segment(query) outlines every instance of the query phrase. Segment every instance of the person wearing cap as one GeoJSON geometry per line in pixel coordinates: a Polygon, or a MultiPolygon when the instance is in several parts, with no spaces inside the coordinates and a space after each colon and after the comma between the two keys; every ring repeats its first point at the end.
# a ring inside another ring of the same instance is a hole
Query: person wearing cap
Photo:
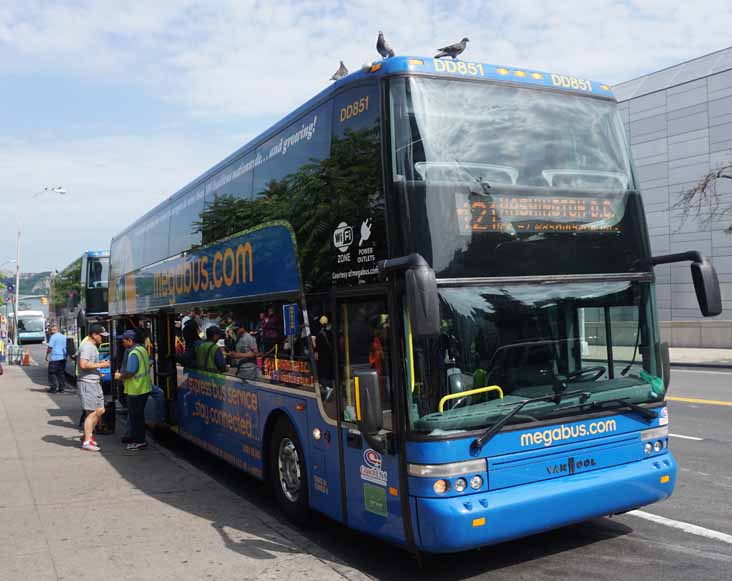
{"type": "Polygon", "coordinates": [[[94,428],[101,419],[104,413],[104,397],[101,386],[99,369],[109,368],[109,360],[99,361],[98,345],[102,343],[104,337],[108,335],[103,326],[95,324],[90,326],[88,335],[82,342],[79,348],[79,369],[77,383],[83,410],[87,411],[87,416],[84,421],[84,431],[82,449],[89,451],[99,451],[100,449],[93,437],[94,428]]]}
{"type": "Polygon", "coordinates": [[[221,373],[226,370],[227,366],[224,354],[218,345],[218,341],[224,337],[224,332],[218,327],[214,325],[206,328],[206,340],[198,343],[195,349],[195,358],[196,368],[202,370],[221,373]]]}
{"type": "Polygon", "coordinates": [[[145,439],[145,407],[148,397],[152,390],[152,382],[150,376],[150,361],[147,349],[140,344],[138,334],[133,330],[127,330],[121,336],[121,340],[126,352],[126,364],[124,369],[115,373],[115,379],[123,381],[129,415],[129,435],[122,439],[127,443],[127,450],[137,450],[144,449],[147,445],[145,439]]]}

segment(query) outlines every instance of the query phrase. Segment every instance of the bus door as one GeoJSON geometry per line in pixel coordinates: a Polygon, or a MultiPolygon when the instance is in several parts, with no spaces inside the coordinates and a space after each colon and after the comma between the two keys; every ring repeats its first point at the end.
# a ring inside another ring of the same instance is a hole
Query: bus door
{"type": "Polygon", "coordinates": [[[385,295],[379,294],[371,297],[345,298],[337,300],[337,305],[338,395],[340,402],[340,430],[344,459],[345,485],[347,520],[349,526],[400,542],[404,541],[402,510],[398,496],[399,486],[398,460],[395,452],[379,452],[371,448],[356,426],[356,404],[354,386],[354,373],[371,371],[377,374],[380,387],[384,430],[393,430],[391,385],[389,375],[390,357],[394,356],[389,330],[390,323],[385,295]]]}

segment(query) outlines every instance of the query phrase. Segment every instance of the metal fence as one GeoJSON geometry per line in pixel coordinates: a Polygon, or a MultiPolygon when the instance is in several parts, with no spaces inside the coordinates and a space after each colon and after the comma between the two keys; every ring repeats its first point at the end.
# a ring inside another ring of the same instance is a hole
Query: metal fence
{"type": "Polygon", "coordinates": [[[24,349],[22,346],[10,345],[6,347],[5,353],[6,355],[6,363],[12,365],[22,365],[24,354],[24,349]]]}

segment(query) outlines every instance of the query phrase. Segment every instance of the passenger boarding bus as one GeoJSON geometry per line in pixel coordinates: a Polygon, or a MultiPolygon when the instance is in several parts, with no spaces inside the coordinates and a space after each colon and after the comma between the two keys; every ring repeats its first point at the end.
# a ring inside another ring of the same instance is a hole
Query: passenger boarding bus
{"type": "Polygon", "coordinates": [[[184,438],[269,483],[287,516],[301,521],[312,508],[350,526],[418,552],[449,552],[487,545],[592,518],[631,510],[670,497],[676,480],[676,465],[668,445],[668,348],[660,340],[654,284],[654,265],[689,260],[703,314],[714,315],[722,310],[716,274],[708,261],[697,253],[652,257],[643,206],[617,106],[609,86],[582,78],[473,62],[397,57],[371,65],[335,83],[119,233],[111,243],[110,310],[117,329],[143,325],[152,328],[157,382],[165,390],[168,423],[184,438]],[[200,342],[207,326],[223,328],[227,368],[215,363],[216,344],[200,342]]]}
{"type": "MultiPolygon", "coordinates": [[[[77,377],[78,363],[75,355],[82,340],[86,337],[88,326],[93,323],[99,323],[108,327],[108,299],[109,251],[89,250],[52,278],[49,312],[52,321],[58,324],[60,330],[67,336],[68,356],[65,372],[73,378],[77,377]]],[[[108,369],[100,370],[103,387],[107,392],[110,384],[110,374],[108,369]]],[[[109,356],[109,344],[103,344],[100,348],[100,355],[103,359],[109,356]]]]}
{"type": "Polygon", "coordinates": [[[35,343],[43,343],[46,339],[46,320],[43,311],[39,310],[19,310],[17,319],[18,331],[18,341],[20,345],[35,343]]]}

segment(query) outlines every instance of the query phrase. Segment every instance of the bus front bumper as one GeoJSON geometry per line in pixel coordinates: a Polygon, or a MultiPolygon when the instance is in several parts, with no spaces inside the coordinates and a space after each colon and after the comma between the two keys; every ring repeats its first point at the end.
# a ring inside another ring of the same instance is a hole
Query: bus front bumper
{"type": "Polygon", "coordinates": [[[412,498],[417,515],[418,544],[423,551],[438,553],[462,551],[529,535],[597,517],[623,512],[668,498],[673,490],[676,478],[676,462],[670,452],[661,456],[620,466],[477,494],[446,498],[412,498]]]}

